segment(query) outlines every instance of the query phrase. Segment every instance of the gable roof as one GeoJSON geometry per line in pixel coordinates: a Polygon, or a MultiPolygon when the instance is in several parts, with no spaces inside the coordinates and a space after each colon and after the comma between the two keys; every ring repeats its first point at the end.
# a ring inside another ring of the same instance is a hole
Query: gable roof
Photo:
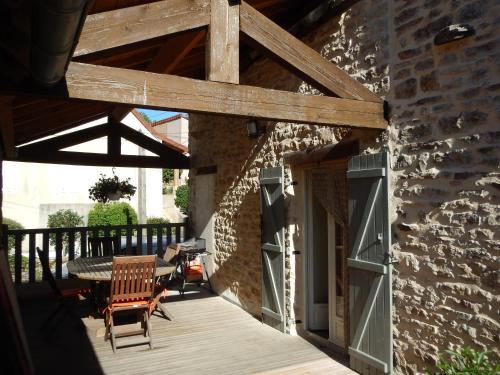
{"type": "MultiPolygon", "coordinates": [[[[153,124],[146,121],[144,119],[138,111],[134,109],[131,112],[150,133],[155,137],[161,140],[161,142],[170,148],[182,153],[185,154],[188,152],[188,148],[185,146],[173,140],[165,135],[160,133],[154,129],[153,124]]],[[[181,116],[180,114],[175,116],[181,116]]]]}

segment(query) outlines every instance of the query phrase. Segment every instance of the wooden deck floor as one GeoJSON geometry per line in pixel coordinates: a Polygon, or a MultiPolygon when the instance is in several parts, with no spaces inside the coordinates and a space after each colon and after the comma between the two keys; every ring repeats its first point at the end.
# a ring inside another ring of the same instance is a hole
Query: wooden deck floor
{"type": "Polygon", "coordinates": [[[187,375],[232,374],[286,375],[303,374],[355,374],[351,370],[332,359],[302,338],[286,335],[262,324],[244,311],[219,297],[203,292],[194,292],[183,299],[175,295],[168,298],[167,307],[175,320],[169,321],[159,316],[153,316],[152,322],[154,349],[150,351],[147,345],[122,348],[113,353],[110,343],[103,340],[103,319],[82,318],[85,327],[75,328],[82,323],[64,319],[54,331],[44,334],[40,332],[41,321],[51,311],[45,299],[20,298],[21,308],[25,321],[29,343],[34,355],[34,362],[39,374],[75,373],[96,374],[177,374],[187,375]]]}

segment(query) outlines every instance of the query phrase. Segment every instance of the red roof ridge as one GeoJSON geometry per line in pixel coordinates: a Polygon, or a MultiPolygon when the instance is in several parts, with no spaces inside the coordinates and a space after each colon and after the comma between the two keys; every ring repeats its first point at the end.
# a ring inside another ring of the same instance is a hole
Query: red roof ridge
{"type": "Polygon", "coordinates": [[[161,140],[163,144],[172,149],[179,152],[184,154],[188,152],[188,148],[186,146],[179,143],[173,140],[165,135],[160,133],[154,129],[151,123],[147,122],[137,110],[133,109],[131,112],[149,132],[157,138],[161,140]]]}
{"type": "Polygon", "coordinates": [[[150,124],[154,127],[160,125],[174,121],[181,118],[186,118],[186,115],[181,113],[178,114],[158,121],[155,121],[150,124]]]}

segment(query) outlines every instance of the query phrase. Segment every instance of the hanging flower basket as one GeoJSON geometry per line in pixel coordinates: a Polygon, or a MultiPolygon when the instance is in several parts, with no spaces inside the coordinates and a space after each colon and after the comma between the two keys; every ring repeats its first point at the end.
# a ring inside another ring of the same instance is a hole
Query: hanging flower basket
{"type": "Polygon", "coordinates": [[[102,173],[99,179],[89,190],[89,198],[96,202],[105,203],[109,201],[115,201],[124,198],[130,200],[136,191],[136,187],[129,183],[130,178],[122,181],[116,176],[113,167],[113,176],[108,178],[102,173]]]}
{"type": "Polygon", "coordinates": [[[118,190],[114,192],[109,192],[107,196],[108,196],[108,200],[112,201],[116,201],[120,199],[122,196],[122,192],[119,190],[118,190]]]}

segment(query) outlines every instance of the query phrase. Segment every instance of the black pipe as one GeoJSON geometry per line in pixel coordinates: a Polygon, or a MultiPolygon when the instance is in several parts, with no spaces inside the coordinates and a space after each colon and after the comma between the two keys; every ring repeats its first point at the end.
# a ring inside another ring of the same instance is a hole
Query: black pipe
{"type": "Polygon", "coordinates": [[[36,81],[45,86],[50,86],[55,84],[63,78],[76,45],[76,40],[82,28],[86,15],[88,0],[34,0],[32,14],[31,47],[30,65],[32,76],[36,81]]]}

